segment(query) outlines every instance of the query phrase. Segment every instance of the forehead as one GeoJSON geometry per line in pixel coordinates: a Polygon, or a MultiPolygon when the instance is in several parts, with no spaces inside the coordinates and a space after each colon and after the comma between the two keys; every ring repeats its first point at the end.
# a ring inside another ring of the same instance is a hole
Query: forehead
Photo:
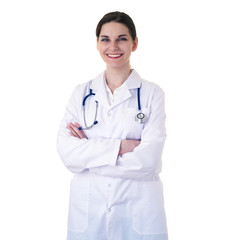
{"type": "Polygon", "coordinates": [[[125,25],[121,23],[113,22],[109,22],[111,23],[106,23],[102,26],[101,30],[100,35],[115,36],[117,36],[123,34],[130,35],[129,32],[128,27],[125,25]]]}

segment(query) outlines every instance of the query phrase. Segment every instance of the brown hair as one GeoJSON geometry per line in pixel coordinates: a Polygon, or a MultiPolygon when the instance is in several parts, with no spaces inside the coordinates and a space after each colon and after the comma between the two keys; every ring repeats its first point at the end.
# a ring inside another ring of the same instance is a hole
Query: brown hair
{"type": "Polygon", "coordinates": [[[123,12],[121,12],[115,11],[117,12],[112,12],[105,14],[99,22],[96,29],[96,36],[98,39],[101,31],[102,26],[106,23],[113,22],[121,23],[128,27],[130,35],[135,42],[136,36],[136,31],[135,26],[133,21],[130,17],[130,16],[123,12]]]}

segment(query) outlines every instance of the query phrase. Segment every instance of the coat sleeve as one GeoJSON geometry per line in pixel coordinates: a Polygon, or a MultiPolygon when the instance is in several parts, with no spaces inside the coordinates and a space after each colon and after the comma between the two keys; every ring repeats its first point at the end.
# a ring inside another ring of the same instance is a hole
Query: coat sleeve
{"type": "Polygon", "coordinates": [[[78,117],[81,110],[81,91],[83,91],[81,87],[77,87],[74,91],[70,99],[66,109],[67,109],[61,122],[57,138],[57,149],[61,159],[66,167],[72,172],[76,173],[91,168],[95,168],[103,166],[115,166],[118,156],[121,140],[119,139],[104,139],[100,138],[92,139],[80,139],[69,135],[69,130],[66,128],[69,122],[78,122],[79,117],[78,117]]]}
{"type": "Polygon", "coordinates": [[[107,166],[96,168],[91,169],[91,172],[98,174],[107,176],[127,178],[140,179],[151,179],[160,173],[161,169],[162,161],[161,159],[165,140],[166,139],[165,118],[165,100],[164,93],[160,87],[156,87],[153,96],[151,103],[151,111],[148,120],[145,124],[144,128],[141,135],[141,144],[135,148],[133,152],[130,152],[118,157],[116,166],[107,166]]]}

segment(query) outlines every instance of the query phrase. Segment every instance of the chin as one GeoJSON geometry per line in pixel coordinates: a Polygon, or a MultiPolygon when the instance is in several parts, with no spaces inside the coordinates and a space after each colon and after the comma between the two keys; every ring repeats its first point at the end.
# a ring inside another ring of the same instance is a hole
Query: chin
{"type": "Polygon", "coordinates": [[[121,69],[124,68],[125,65],[123,64],[107,64],[107,68],[117,69],[121,69]]]}
{"type": "Polygon", "coordinates": [[[119,63],[121,62],[117,63],[116,61],[115,63],[106,61],[107,62],[105,62],[107,67],[110,68],[115,68],[115,69],[119,68],[119,69],[123,68],[127,66],[128,67],[129,66],[129,62],[125,63],[127,62],[122,63],[124,62],[119,63]]]}

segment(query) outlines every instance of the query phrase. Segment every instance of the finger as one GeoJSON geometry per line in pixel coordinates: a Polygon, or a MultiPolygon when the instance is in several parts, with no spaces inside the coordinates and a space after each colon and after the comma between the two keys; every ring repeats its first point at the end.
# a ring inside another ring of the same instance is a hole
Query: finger
{"type": "Polygon", "coordinates": [[[69,128],[70,132],[70,135],[75,137],[79,138],[79,137],[76,133],[72,128],[69,128]]]}
{"type": "Polygon", "coordinates": [[[76,137],[80,138],[77,133],[76,130],[76,129],[72,123],[69,123],[68,127],[67,125],[67,129],[69,129],[71,133],[70,135],[76,137]]]}
{"type": "Polygon", "coordinates": [[[71,131],[69,132],[70,136],[78,137],[78,136],[75,132],[71,131]]]}
{"type": "Polygon", "coordinates": [[[136,148],[139,144],[140,146],[141,141],[137,140],[136,141],[136,148]]]}
{"type": "Polygon", "coordinates": [[[72,122],[70,122],[67,127],[67,128],[71,130],[71,131],[74,135],[75,136],[81,139],[83,138],[87,138],[83,130],[79,130],[80,124],[76,122],[74,125],[72,122]]]}
{"type": "Polygon", "coordinates": [[[78,138],[79,138],[77,135],[77,134],[70,132],[70,136],[72,136],[78,138]]]}
{"type": "Polygon", "coordinates": [[[76,136],[79,138],[81,138],[81,136],[77,127],[72,123],[70,123],[69,126],[71,128],[71,132],[76,136]]]}
{"type": "MultiPolygon", "coordinates": [[[[83,130],[79,130],[80,132],[82,136],[82,138],[87,138],[84,131],[83,130]]],[[[76,125],[78,129],[81,127],[79,123],[76,122],[75,125],[76,125]]]]}
{"type": "Polygon", "coordinates": [[[86,138],[86,136],[83,130],[79,130],[80,125],[77,123],[73,124],[74,127],[73,127],[76,133],[78,134],[79,138],[82,138],[80,139],[85,138],[86,138]]]}
{"type": "Polygon", "coordinates": [[[83,130],[79,130],[78,127],[79,126],[80,128],[80,126],[78,123],[77,126],[75,122],[75,124],[71,123],[71,125],[70,125],[78,136],[78,137],[82,139],[82,138],[86,138],[85,134],[84,134],[83,130]]]}

